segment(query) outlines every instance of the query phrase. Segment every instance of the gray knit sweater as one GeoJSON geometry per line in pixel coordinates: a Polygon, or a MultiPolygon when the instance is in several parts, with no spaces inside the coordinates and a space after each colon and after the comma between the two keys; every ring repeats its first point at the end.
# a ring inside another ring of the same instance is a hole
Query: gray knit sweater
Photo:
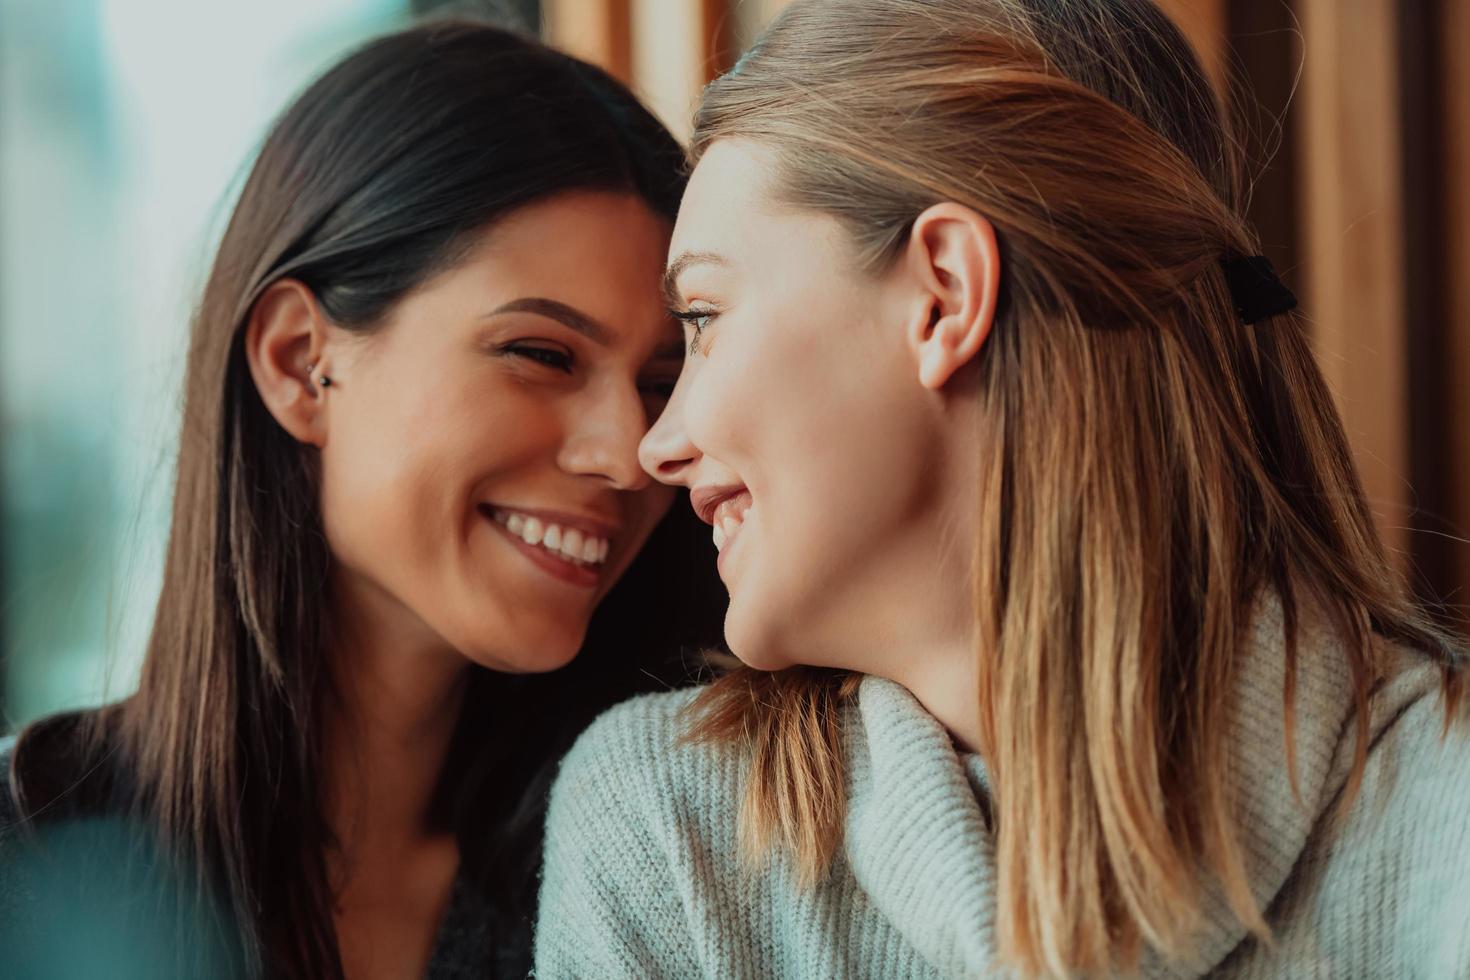
{"type": "MultiPolygon", "coordinates": [[[[550,806],[536,955],[538,978],[972,977],[998,974],[994,920],[995,867],[985,771],[978,757],[958,755],[944,729],[901,686],[870,676],[844,718],[851,779],[844,845],[829,879],[809,891],[797,887],[791,863],[779,852],[758,872],[744,867],[735,841],[746,764],[735,747],[683,744],[679,714],[688,692],[646,696],[608,711],[582,738],[564,763],[550,806]]],[[[1212,893],[1203,926],[1182,963],[1146,954],[1139,973],[1148,977],[1470,978],[1470,741],[1459,726],[1445,738],[1437,670],[1409,654],[1397,654],[1395,675],[1372,698],[1371,752],[1361,793],[1340,828],[1331,823],[1352,762],[1351,695],[1340,650],[1325,629],[1305,627],[1300,637],[1296,746],[1301,802],[1295,800],[1286,774],[1282,709],[1283,662],[1280,611],[1269,604],[1257,621],[1235,699],[1231,782],[1239,800],[1249,877],[1274,933],[1274,945],[1253,938],[1212,893]]]]}

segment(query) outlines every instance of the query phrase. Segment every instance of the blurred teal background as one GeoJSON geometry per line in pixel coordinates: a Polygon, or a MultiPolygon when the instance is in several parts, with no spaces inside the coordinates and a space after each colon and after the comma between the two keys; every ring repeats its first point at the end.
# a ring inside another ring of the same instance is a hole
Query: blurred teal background
{"type": "MultiPolygon", "coordinates": [[[[350,47],[439,4],[387,0],[0,0],[0,646],[0,733],[49,712],[126,695],[133,688],[159,582],[170,505],[173,457],[189,316],[235,195],[270,120],[308,80],[350,47]]],[[[539,18],[536,2],[471,3],[470,10],[533,29],[539,18]]]]}

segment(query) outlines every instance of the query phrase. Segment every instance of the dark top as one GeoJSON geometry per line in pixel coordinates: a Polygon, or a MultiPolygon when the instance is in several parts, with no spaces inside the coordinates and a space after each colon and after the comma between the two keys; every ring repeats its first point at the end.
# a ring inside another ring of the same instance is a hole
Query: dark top
{"type": "MultiPolygon", "coordinates": [[[[125,818],[107,816],[63,817],[22,825],[9,778],[14,737],[0,739],[0,976],[8,980],[93,978],[228,977],[241,973],[227,918],[209,900],[198,900],[192,877],[159,856],[149,834],[125,818]]],[[[425,975],[432,980],[468,978],[525,978],[530,970],[530,923],[504,923],[486,896],[467,876],[457,876],[425,975]]]]}

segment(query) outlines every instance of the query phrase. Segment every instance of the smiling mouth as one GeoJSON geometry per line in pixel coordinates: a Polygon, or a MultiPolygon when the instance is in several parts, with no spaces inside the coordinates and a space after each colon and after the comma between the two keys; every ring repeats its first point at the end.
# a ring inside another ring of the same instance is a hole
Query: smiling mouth
{"type": "Polygon", "coordinates": [[[723,553],[734,541],[743,528],[746,517],[753,505],[753,498],[748,490],[743,490],[718,504],[711,516],[713,542],[718,552],[723,553]]]}
{"type": "Polygon", "coordinates": [[[491,507],[483,509],[494,522],[500,525],[512,536],[518,538],[526,544],[574,566],[591,569],[599,568],[606,562],[610,549],[610,539],[573,527],[567,526],[529,514],[506,508],[491,507]]]}
{"type": "Polygon", "coordinates": [[[753,505],[753,496],[747,487],[742,484],[696,487],[691,492],[691,503],[700,519],[712,526],[713,543],[721,555],[730,546],[743,527],[747,515],[753,505]]]}

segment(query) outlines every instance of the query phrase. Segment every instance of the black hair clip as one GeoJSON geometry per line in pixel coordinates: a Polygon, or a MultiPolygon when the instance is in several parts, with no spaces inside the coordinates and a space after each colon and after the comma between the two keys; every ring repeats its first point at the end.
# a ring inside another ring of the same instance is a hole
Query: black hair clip
{"type": "Polygon", "coordinates": [[[1281,281],[1269,259],[1264,256],[1244,256],[1230,254],[1221,259],[1221,263],[1235,310],[1244,324],[1250,325],[1290,310],[1297,306],[1297,298],[1281,281]]]}

